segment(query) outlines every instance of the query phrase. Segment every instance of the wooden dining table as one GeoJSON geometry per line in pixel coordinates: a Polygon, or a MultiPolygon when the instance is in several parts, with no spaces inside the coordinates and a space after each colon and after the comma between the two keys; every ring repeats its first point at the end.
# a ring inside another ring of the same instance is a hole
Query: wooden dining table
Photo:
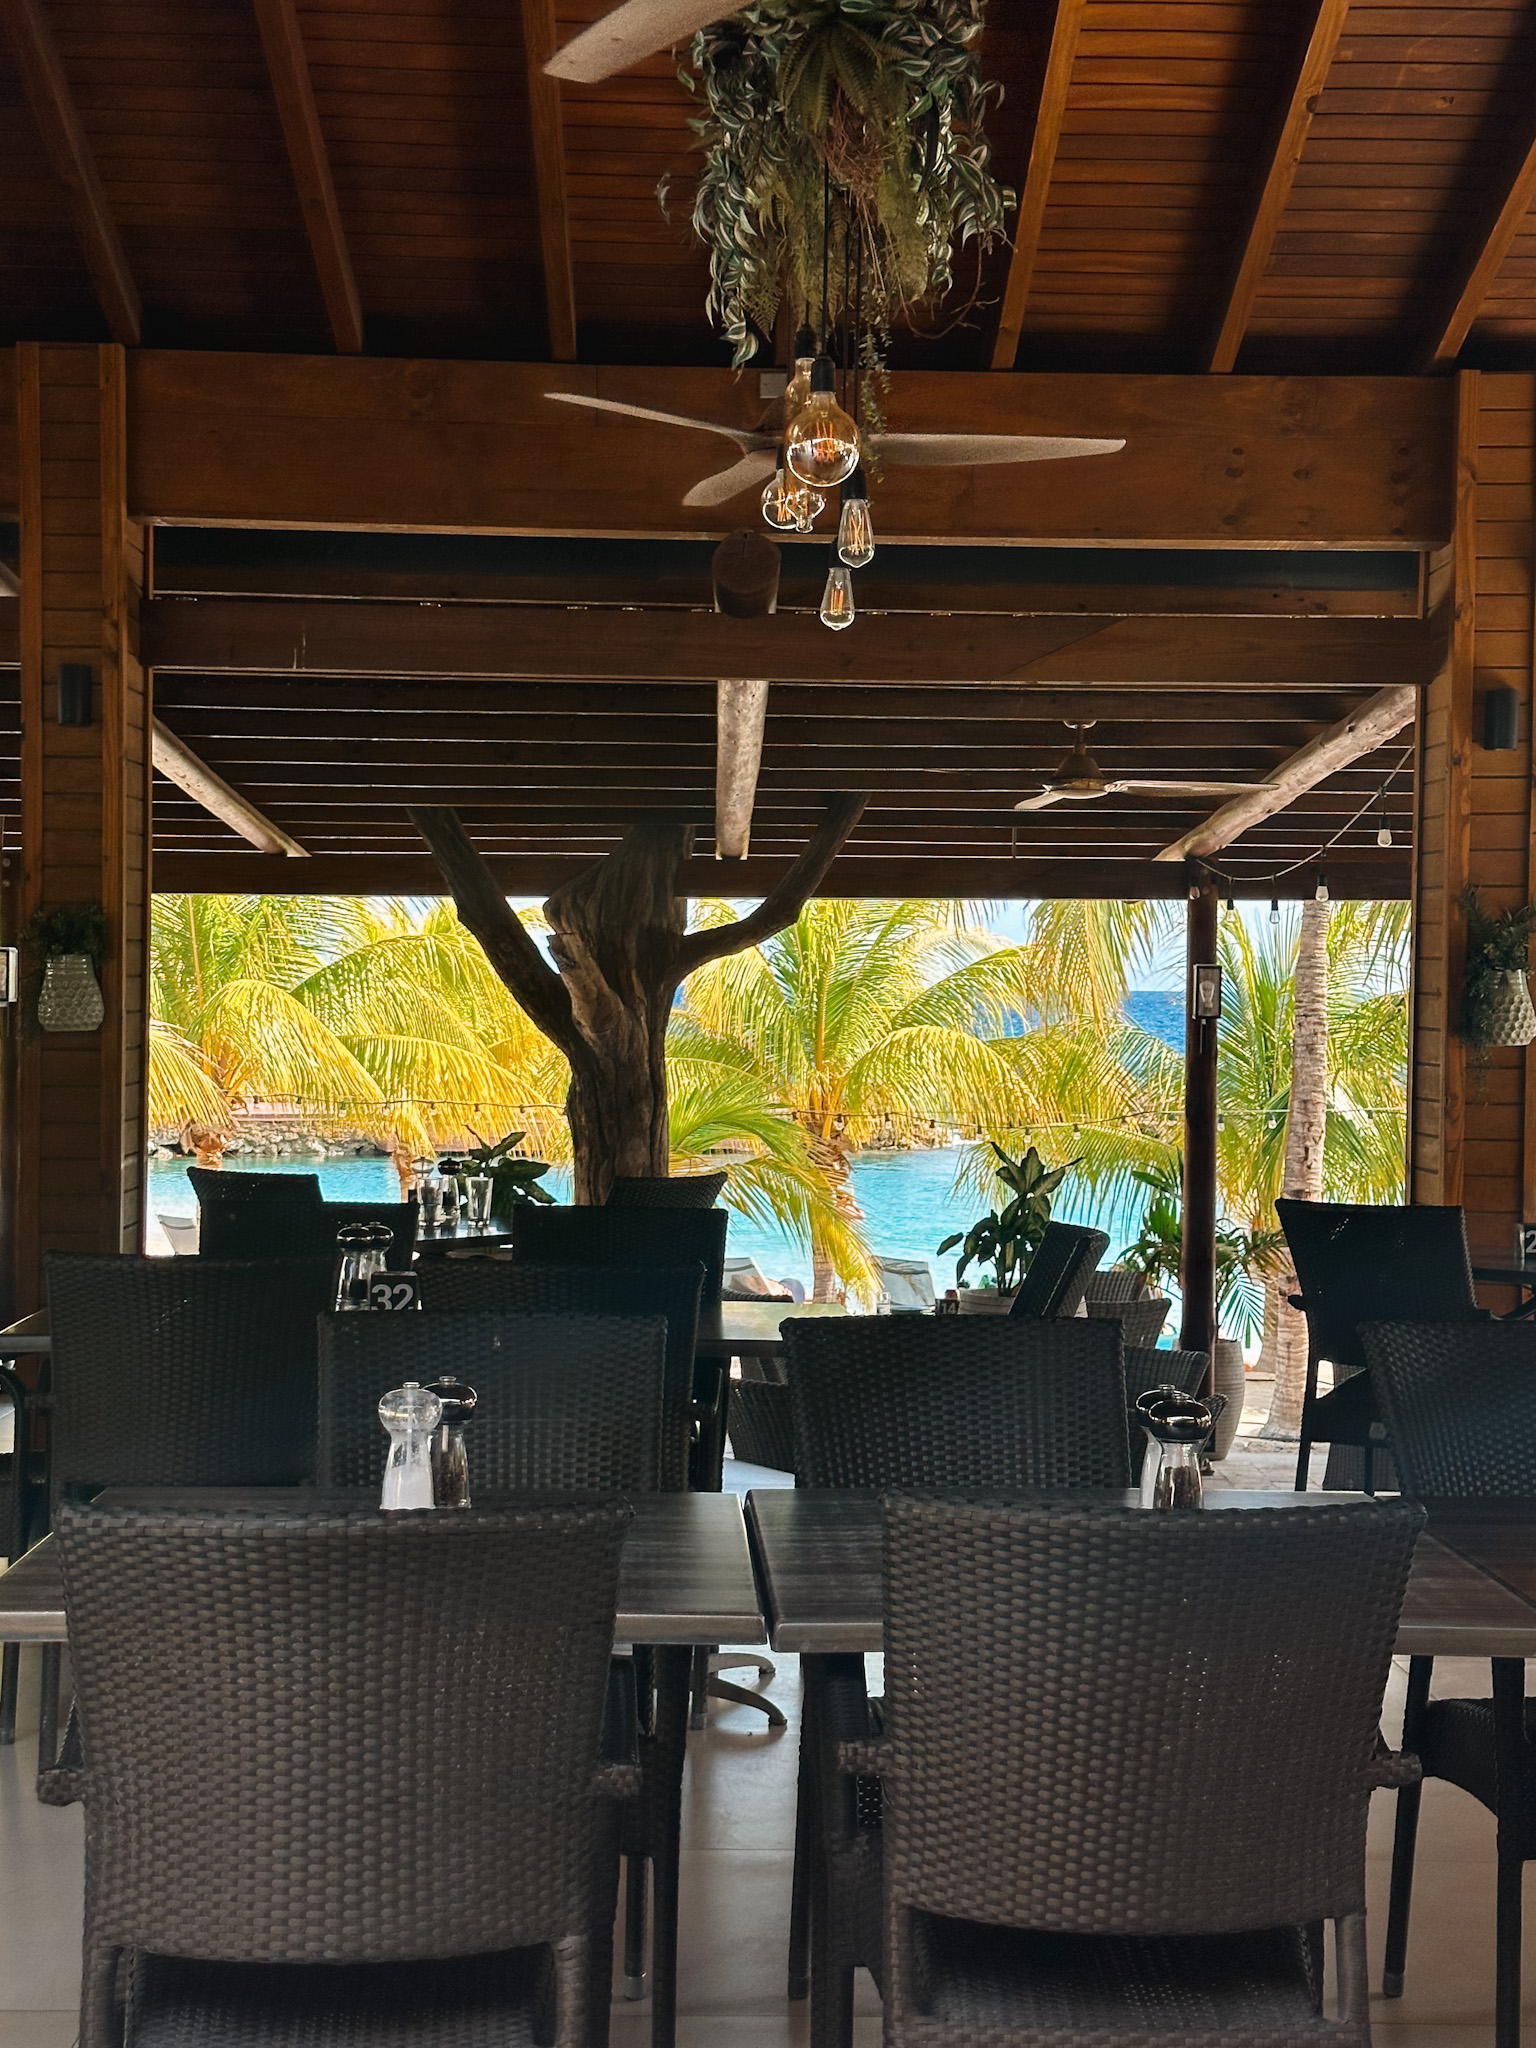
{"type": "MultiPolygon", "coordinates": [[[[747,1522],[762,1585],[771,1648],[811,1655],[882,1650],[882,1527],[877,1494],[858,1490],[755,1489],[747,1496],[747,1522]]],[[[1522,1658],[1536,1655],[1536,1503],[1522,1502],[1501,1515],[1498,1504],[1431,1504],[1428,1529],[1418,1542],[1397,1636],[1398,1654],[1522,1658]]],[[[1207,1492],[1204,1512],[1230,1512],[1366,1499],[1364,1495],[1276,1492],[1233,1488],[1207,1492]]],[[[1127,1492],[1124,1504],[1136,1507],[1139,1496],[1127,1492]]]]}

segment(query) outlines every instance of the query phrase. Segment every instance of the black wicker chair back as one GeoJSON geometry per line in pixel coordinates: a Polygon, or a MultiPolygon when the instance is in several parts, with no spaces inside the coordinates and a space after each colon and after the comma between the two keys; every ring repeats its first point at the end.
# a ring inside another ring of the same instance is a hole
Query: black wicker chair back
{"type": "Polygon", "coordinates": [[[660,1318],[577,1315],[397,1315],[340,1313],[323,1319],[320,1334],[320,1473],[325,1486],[376,1488],[380,1483],[387,1440],[378,1421],[377,1400],[409,1378],[424,1383],[449,1372],[474,1387],[480,1399],[467,1432],[471,1495],[523,1492],[649,1492],[659,1488],[666,1325],[660,1318]]]}
{"type": "Polygon", "coordinates": [[[277,1267],[268,1263],[49,1253],[46,1268],[52,1346],[50,1484],[53,1500],[110,1485],[290,1485],[310,1482],[315,1474],[317,1317],[333,1305],[331,1262],[311,1260],[277,1267]]]}
{"type": "Polygon", "coordinates": [[[65,1508],[58,1525],[75,1677],[89,1752],[80,1778],[89,1810],[83,2048],[124,2040],[116,1993],[120,1959],[128,1963],[129,2040],[471,2041],[529,2038],[522,2032],[453,2030],[454,1977],[432,1959],[463,1958],[460,1982],[492,1998],[539,1979],[506,1975],[506,1952],[535,1944],[553,1951],[554,2039],[571,2048],[590,2038],[584,2011],[592,1925],[605,1906],[599,1862],[601,1736],[626,1508],[608,1501],[469,1515],[219,1513],[65,1508]],[[381,2015],[367,1974],[229,1970],[220,1965],[367,1964],[411,1962],[388,1977],[402,2010],[381,2015]],[[412,1975],[443,1996],[442,2025],[409,2026],[412,1975]],[[186,2032],[200,2002],[231,2030],[186,2032]],[[280,2028],[261,1998],[299,2001],[280,2028]],[[161,2005],[181,2008],[175,2032],[149,2023],[161,2005]],[[143,1951],[203,1964],[136,1962],[143,1951]]]}
{"type": "Polygon", "coordinates": [[[707,1209],[713,1207],[728,1177],[724,1171],[712,1173],[663,1177],[615,1177],[604,1206],[618,1208],[707,1209]]]}
{"type": "Polygon", "coordinates": [[[797,1484],[808,1487],[928,1488],[984,1492],[1038,1486],[1124,1488],[1129,1482],[1126,1410],[1119,1327],[1115,1322],[1078,1320],[1018,1325],[1010,1318],[871,1318],[789,1320],[784,1326],[785,1360],[793,1417],[797,1484]]]}
{"type": "Polygon", "coordinates": [[[335,1255],[337,1234],[342,1228],[354,1224],[383,1223],[389,1226],[393,1234],[389,1263],[391,1271],[407,1272],[411,1269],[415,1256],[419,1207],[415,1200],[397,1203],[325,1202],[323,1208],[327,1237],[325,1249],[335,1255]]]}
{"type": "Polygon", "coordinates": [[[1536,1496],[1536,1328],[1529,1323],[1489,1321],[1441,1323],[1368,1323],[1360,1332],[1377,1396],[1388,1424],[1403,1492],[1417,1498],[1488,1497],[1509,1499],[1536,1496]]]}
{"type": "Polygon", "coordinates": [[[665,1210],[636,1207],[538,1207],[530,1205],[515,1208],[511,1224],[515,1257],[539,1264],[671,1268],[697,1262],[705,1268],[702,1303],[715,1306],[721,1297],[728,1217],[726,1210],[665,1210]]]}
{"type": "Polygon", "coordinates": [[[1332,1363],[1336,1381],[1367,1366],[1359,1333],[1362,1323],[1379,1321],[1446,1321],[1479,1318],[1466,1240],[1464,1214],[1460,1207],[1420,1205],[1400,1207],[1305,1202],[1281,1197],[1275,1205],[1290,1250],[1307,1319],[1309,1355],[1332,1363]]]}
{"type": "Polygon", "coordinates": [[[263,1206],[302,1205],[317,1209],[322,1199],[319,1177],[314,1173],[256,1173],[191,1166],[187,1168],[187,1178],[201,1204],[212,1196],[226,1202],[240,1201],[263,1206]]]}
{"type": "Polygon", "coordinates": [[[640,1268],[536,1265],[502,1258],[433,1262],[420,1276],[422,1306],[429,1313],[665,1317],[667,1327],[660,1482],[664,1490],[683,1489],[687,1484],[694,1415],[695,1354],[700,1292],[704,1278],[703,1266],[640,1268]]]}
{"type": "MultiPolygon", "coordinates": [[[[1357,1916],[1361,1932],[1357,1993],[1362,2009],[1365,1828],[1382,1694],[1422,1510],[1412,1504],[1354,1504],[1223,1514],[1147,1514],[1118,1507],[994,1508],[896,1498],[886,1502],[885,1733],[877,1761],[886,1786],[885,1846],[888,1911],[887,2031],[913,2013],[912,1914],[1087,1935],[1215,1935],[1357,1916]]],[[[1190,2039],[1170,2016],[1168,2038],[1190,2039]]]]}
{"type": "Polygon", "coordinates": [[[1094,1271],[1087,1280],[1083,1298],[1090,1315],[1097,1313],[1099,1304],[1139,1301],[1150,1291],[1143,1275],[1125,1267],[1116,1266],[1094,1271]]]}
{"type": "Polygon", "coordinates": [[[1074,1317],[1089,1279],[1109,1245],[1109,1237],[1099,1230],[1051,1221],[1046,1227],[1010,1310],[1011,1317],[1025,1321],[1074,1317]]]}

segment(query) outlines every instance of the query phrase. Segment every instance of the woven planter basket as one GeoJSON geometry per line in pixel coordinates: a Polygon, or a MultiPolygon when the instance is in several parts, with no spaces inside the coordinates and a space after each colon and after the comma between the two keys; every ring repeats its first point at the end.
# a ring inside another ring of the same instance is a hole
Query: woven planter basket
{"type": "Polygon", "coordinates": [[[40,1029],[52,1033],[77,1033],[94,1031],[102,1024],[104,1016],[103,998],[88,954],[55,954],[46,961],[43,986],[38,999],[37,1016],[40,1029]]]}
{"type": "Polygon", "coordinates": [[[1015,1298],[1015,1291],[1001,1292],[993,1288],[971,1288],[957,1290],[958,1310],[961,1315],[1005,1315],[1011,1312],[1015,1298]]]}
{"type": "Polygon", "coordinates": [[[1536,1010],[1533,1006],[1526,974],[1516,968],[1502,974],[1490,1008],[1491,1034],[1487,1043],[1498,1046],[1524,1046],[1536,1038],[1536,1010]]]}

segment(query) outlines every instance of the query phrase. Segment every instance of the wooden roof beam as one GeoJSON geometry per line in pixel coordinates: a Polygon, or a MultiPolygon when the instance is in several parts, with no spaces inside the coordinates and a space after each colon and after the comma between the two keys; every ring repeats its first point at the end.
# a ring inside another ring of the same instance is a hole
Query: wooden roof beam
{"type": "Polygon", "coordinates": [[[307,859],[309,850],[277,826],[195,754],[159,720],[154,719],[152,743],[154,769],[262,853],[307,859]]]}
{"type": "Polygon", "coordinates": [[[313,91],[295,0],[252,0],[294,180],[337,353],[354,356],[363,350],[363,316],[313,91]]]}
{"type": "Polygon", "coordinates": [[[993,370],[1013,369],[1040,242],[1047,200],[1063,125],[1076,50],[1087,0],[1056,0],[1024,180],[1020,192],[1013,247],[990,365],[993,370]]]}
{"type": "Polygon", "coordinates": [[[26,95],[55,175],[67,190],[82,255],[91,274],[100,310],[115,341],[132,347],[140,341],[142,316],[139,298],[41,0],[0,0],[0,8],[23,79],[26,95]]]}
{"type": "Polygon", "coordinates": [[[577,321],[567,193],[561,86],[558,78],[547,74],[544,66],[557,47],[553,0],[522,0],[521,9],[527,71],[530,133],[533,152],[545,289],[547,327],[551,360],[570,363],[577,359],[577,321]]]}
{"type": "Polygon", "coordinates": [[[1348,10],[1349,0],[1316,0],[1297,70],[1283,108],[1246,224],[1243,241],[1207,366],[1213,373],[1233,370],[1265,275],[1317,105],[1335,55],[1348,10]]]}
{"type": "Polygon", "coordinates": [[[1212,854],[1229,845],[1251,827],[1287,809],[1299,797],[1392,738],[1416,717],[1418,693],[1414,688],[1399,686],[1380,690],[1353,713],[1307,743],[1274,770],[1264,788],[1238,796],[1161,851],[1155,858],[1166,863],[1212,854]]]}
{"type": "Polygon", "coordinates": [[[1469,258],[1447,312],[1437,321],[1424,354],[1427,369],[1448,368],[1455,362],[1522,225],[1536,199],[1536,129],[1533,129],[1523,155],[1514,163],[1505,186],[1493,195],[1483,234],[1471,240],[1469,258]]]}

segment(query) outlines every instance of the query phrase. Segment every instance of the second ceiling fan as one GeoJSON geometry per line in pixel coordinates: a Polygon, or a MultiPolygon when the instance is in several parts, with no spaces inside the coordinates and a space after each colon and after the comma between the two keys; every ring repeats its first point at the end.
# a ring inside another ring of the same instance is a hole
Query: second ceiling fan
{"type": "Polygon", "coordinates": [[[1233,795],[1269,786],[1263,783],[1196,778],[1108,777],[1097,760],[1087,750],[1084,735],[1094,727],[1095,720],[1072,723],[1073,745],[1057,769],[1043,777],[1039,791],[1013,806],[1019,812],[1037,811],[1064,801],[1084,801],[1120,794],[1233,795]]]}

